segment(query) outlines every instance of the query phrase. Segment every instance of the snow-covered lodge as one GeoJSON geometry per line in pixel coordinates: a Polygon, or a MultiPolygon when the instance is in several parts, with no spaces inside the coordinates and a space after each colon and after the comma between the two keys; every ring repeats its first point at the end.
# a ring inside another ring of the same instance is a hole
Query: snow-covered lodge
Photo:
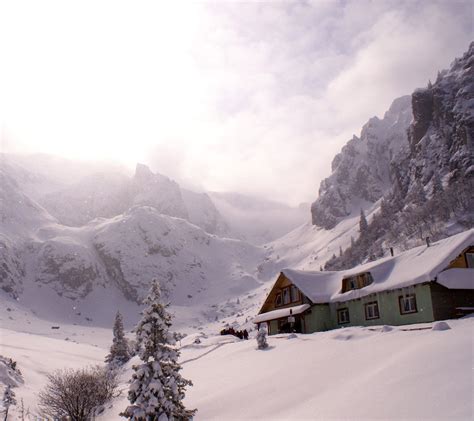
{"type": "Polygon", "coordinates": [[[459,317],[474,310],[474,229],[467,231],[434,243],[414,248],[393,257],[388,257],[361,265],[348,270],[328,272],[307,271],[284,269],[278,277],[254,321],[255,324],[266,323],[270,335],[289,331],[291,321],[296,332],[309,333],[328,330],[344,326],[401,325],[428,322],[459,317]]]}

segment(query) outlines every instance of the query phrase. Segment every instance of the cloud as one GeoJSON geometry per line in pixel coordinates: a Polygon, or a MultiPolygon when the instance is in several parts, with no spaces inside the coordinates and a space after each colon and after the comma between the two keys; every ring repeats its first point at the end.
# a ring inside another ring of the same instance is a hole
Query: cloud
{"type": "Polygon", "coordinates": [[[424,85],[465,50],[472,38],[472,3],[468,1],[362,1],[239,2],[175,3],[141,2],[138,6],[120,2],[81,3],[57,2],[31,3],[29,9],[13,3],[0,6],[0,55],[4,63],[0,68],[0,121],[8,134],[26,149],[84,158],[109,158],[133,165],[141,161],[187,185],[203,189],[241,191],[291,203],[315,200],[321,179],[329,175],[331,159],[349,138],[373,115],[382,115],[393,99],[424,85]]]}

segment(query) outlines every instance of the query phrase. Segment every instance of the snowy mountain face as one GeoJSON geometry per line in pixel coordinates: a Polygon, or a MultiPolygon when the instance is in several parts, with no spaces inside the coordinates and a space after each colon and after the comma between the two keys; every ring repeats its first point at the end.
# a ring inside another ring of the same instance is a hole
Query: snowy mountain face
{"type": "Polygon", "coordinates": [[[347,217],[356,208],[360,211],[360,204],[366,202],[373,203],[380,199],[391,182],[390,168],[395,158],[402,148],[407,145],[407,138],[406,131],[412,118],[410,95],[395,100],[382,119],[374,117],[367,122],[362,129],[360,137],[354,136],[333,159],[332,166],[332,174],[321,182],[318,199],[311,205],[312,224],[328,229],[333,228],[341,219],[347,217]]]}
{"type": "Polygon", "coordinates": [[[219,237],[207,231],[214,231],[223,235],[227,229],[224,221],[207,195],[180,189],[179,185],[166,177],[152,173],[147,167],[139,166],[133,179],[119,173],[94,174],[70,186],[64,186],[55,193],[37,194],[43,206],[24,191],[45,180],[10,162],[0,166],[0,292],[17,299],[25,306],[46,317],[74,317],[79,323],[84,316],[77,308],[88,308],[88,314],[96,316],[116,311],[118,303],[140,303],[148,289],[151,279],[158,277],[162,282],[173,305],[202,308],[247,292],[259,286],[257,266],[265,257],[265,250],[242,241],[219,237]]]}
{"type": "Polygon", "coordinates": [[[408,132],[408,138],[410,149],[404,160],[397,166],[397,170],[401,177],[402,188],[410,193],[419,179],[428,195],[432,193],[435,175],[441,179],[445,187],[460,181],[465,182],[474,178],[474,41],[464,56],[455,60],[452,64],[450,69],[439,73],[436,82],[423,89],[416,90],[412,96],[413,120],[408,132]]]}
{"type": "Polygon", "coordinates": [[[473,69],[474,43],[469,49],[462,58],[456,59],[450,69],[439,73],[437,81],[426,88],[417,90],[411,95],[396,99],[381,121],[375,116],[363,127],[360,138],[354,136],[334,159],[332,165],[332,174],[321,183],[318,199],[312,205],[312,224],[328,229],[332,228],[343,218],[350,214],[354,207],[361,208],[361,201],[373,203],[382,197],[384,193],[395,188],[400,189],[406,204],[421,185],[426,195],[431,196],[436,175],[445,186],[461,180],[471,179],[474,172],[473,146],[474,120],[474,73],[473,69]]]}
{"type": "Polygon", "coordinates": [[[474,136],[474,73],[473,69],[474,43],[462,58],[455,60],[450,69],[440,73],[436,82],[407,96],[395,100],[383,119],[373,118],[362,128],[361,136],[350,140],[333,160],[332,174],[321,183],[319,196],[312,206],[312,225],[307,224],[266,245],[269,255],[259,268],[263,274],[270,274],[287,267],[310,270],[326,269],[331,270],[347,269],[368,260],[388,255],[391,246],[396,253],[423,243],[427,235],[434,241],[474,226],[473,140],[474,136]],[[359,224],[362,208],[368,221],[368,231],[362,237],[359,224]]]}
{"type": "MultiPolygon", "coordinates": [[[[372,197],[361,195],[369,201],[380,198],[378,211],[373,214],[366,229],[361,229],[345,246],[324,265],[325,270],[336,270],[348,268],[363,262],[384,256],[390,246],[411,247],[428,237],[434,241],[474,226],[474,142],[474,42],[463,56],[453,62],[450,69],[440,72],[434,84],[429,83],[427,88],[416,90],[411,97],[412,120],[408,128],[406,140],[392,156],[388,181],[382,195],[377,194],[372,197]]],[[[338,183],[332,183],[333,189],[323,190],[323,196],[313,204],[313,223],[331,228],[337,220],[330,205],[325,202],[331,192],[345,191],[338,183]]],[[[352,192],[356,192],[350,204],[354,207],[369,209],[355,199],[361,197],[360,190],[353,186],[352,192]]],[[[339,165],[329,179],[340,174],[339,165]]],[[[375,166],[367,157],[364,164],[375,166]]],[[[343,210],[340,198],[336,195],[336,199],[343,210]]]]}

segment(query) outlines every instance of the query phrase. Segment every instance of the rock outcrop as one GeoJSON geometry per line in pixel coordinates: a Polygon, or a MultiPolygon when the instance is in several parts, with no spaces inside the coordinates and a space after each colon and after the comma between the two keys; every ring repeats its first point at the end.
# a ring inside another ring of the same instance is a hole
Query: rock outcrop
{"type": "Polygon", "coordinates": [[[374,117],[367,122],[362,129],[360,137],[354,136],[333,159],[332,166],[332,174],[321,182],[318,199],[312,204],[311,210],[313,224],[330,230],[343,218],[355,211],[360,211],[361,203],[368,202],[372,203],[380,199],[391,182],[390,167],[395,157],[407,142],[406,131],[412,118],[411,109],[411,100],[408,95],[395,100],[382,119],[374,117]]]}

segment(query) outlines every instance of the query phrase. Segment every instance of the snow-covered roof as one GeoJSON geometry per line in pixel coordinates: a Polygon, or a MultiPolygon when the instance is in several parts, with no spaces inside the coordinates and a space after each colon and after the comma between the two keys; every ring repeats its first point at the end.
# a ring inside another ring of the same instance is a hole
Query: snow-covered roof
{"type": "Polygon", "coordinates": [[[437,278],[437,282],[442,285],[448,288],[453,289],[474,289],[474,269],[471,268],[467,269],[456,268],[452,268],[447,270],[440,273],[437,278]]]}
{"type": "Polygon", "coordinates": [[[454,280],[458,271],[440,275],[441,271],[466,248],[474,244],[474,229],[472,229],[434,243],[429,248],[425,245],[411,249],[393,257],[387,257],[352,268],[348,270],[331,272],[305,271],[289,269],[285,269],[281,272],[294,284],[314,303],[324,303],[351,300],[386,290],[391,290],[432,281],[437,277],[441,284],[449,288],[473,288],[472,270],[465,271],[462,279],[454,280]],[[364,272],[371,272],[373,283],[365,287],[341,293],[342,282],[344,278],[364,272]]]}
{"type": "Polygon", "coordinates": [[[308,304],[301,305],[272,311],[260,314],[253,319],[253,323],[258,323],[271,320],[287,317],[290,315],[290,309],[293,315],[301,314],[311,306],[308,304]]]}

